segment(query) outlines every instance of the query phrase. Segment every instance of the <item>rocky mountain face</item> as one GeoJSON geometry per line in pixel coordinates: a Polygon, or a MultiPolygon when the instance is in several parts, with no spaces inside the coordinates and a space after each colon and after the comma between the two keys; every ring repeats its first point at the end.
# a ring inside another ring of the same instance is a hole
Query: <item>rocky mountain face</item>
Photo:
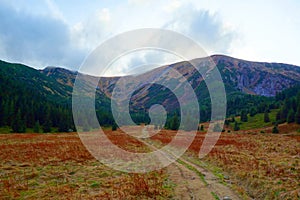
{"type": "Polygon", "coordinates": [[[266,96],[275,96],[277,92],[279,92],[285,89],[300,83],[300,67],[292,65],[277,63],[253,62],[243,60],[225,56],[216,55],[211,57],[217,65],[222,75],[224,83],[228,84],[241,91],[245,93],[266,96]]]}
{"type": "MultiPolygon", "coordinates": [[[[123,89],[130,91],[135,91],[133,94],[129,93],[133,105],[138,106],[153,102],[151,100],[154,96],[157,101],[171,107],[175,106],[174,95],[164,87],[159,84],[167,84],[171,83],[171,89],[179,90],[187,79],[199,98],[205,98],[209,96],[205,82],[203,80],[206,78],[201,75],[208,76],[210,71],[215,64],[219,70],[222,78],[228,95],[233,92],[240,92],[246,94],[250,94],[264,96],[274,96],[279,92],[287,88],[300,84],[300,67],[286,64],[276,63],[253,62],[234,58],[222,55],[214,55],[206,58],[195,59],[190,62],[181,62],[168,65],[157,68],[143,74],[135,76],[113,77],[97,77],[86,75],[82,75],[87,86],[95,85],[95,81],[98,82],[97,91],[110,98],[112,97],[112,93],[117,83],[123,82],[123,89]],[[200,71],[204,74],[200,75],[191,64],[191,63],[200,71]],[[157,82],[158,84],[148,84],[152,82],[157,82]]],[[[78,73],[61,68],[49,67],[39,72],[55,79],[61,84],[73,86],[75,78],[78,73]]],[[[180,91],[184,93],[185,91],[180,91]]]]}
{"type": "MultiPolygon", "coordinates": [[[[300,84],[300,67],[286,64],[276,63],[254,62],[234,58],[222,55],[214,55],[209,57],[196,59],[189,62],[180,62],[160,67],[136,76],[112,77],[97,77],[81,74],[84,78],[84,83],[88,86],[95,85],[95,81],[98,82],[97,91],[103,96],[112,98],[113,91],[118,83],[117,90],[127,90],[126,96],[118,95],[118,92],[115,93],[119,101],[130,97],[131,105],[143,110],[154,103],[161,103],[171,109],[178,106],[175,96],[171,91],[174,90],[181,94],[181,98],[189,98],[189,92],[184,88],[186,79],[191,86],[200,100],[209,98],[209,93],[204,80],[209,76],[209,71],[213,69],[214,63],[219,70],[224,83],[227,94],[235,93],[250,94],[269,97],[274,96],[279,92],[287,88],[300,84]],[[160,85],[167,85],[169,88],[162,86],[160,85]],[[159,84],[149,84],[155,82],[159,84]],[[197,72],[201,71],[202,75],[197,72]]],[[[41,73],[53,78],[62,84],[73,86],[77,73],[64,69],[51,67],[40,71],[41,73]]]]}
{"type": "MultiPolygon", "coordinates": [[[[80,75],[82,84],[82,90],[86,97],[90,96],[93,97],[96,90],[96,98],[95,105],[97,112],[101,119],[112,119],[106,116],[111,116],[111,100],[116,101],[112,103],[120,103],[121,107],[129,100],[130,111],[136,116],[146,116],[142,113],[147,113],[150,107],[155,104],[163,105],[167,112],[171,114],[178,110],[181,106],[180,102],[188,102],[192,98],[191,93],[195,93],[199,103],[201,117],[205,116],[203,121],[209,120],[210,114],[210,94],[206,85],[206,81],[213,78],[211,73],[215,65],[219,70],[225,86],[227,98],[227,116],[238,114],[241,110],[246,109],[270,98],[262,96],[273,96],[278,92],[296,85],[300,85],[300,67],[291,65],[275,63],[252,62],[219,55],[215,55],[210,57],[195,59],[189,62],[180,62],[160,67],[136,76],[112,77],[98,77],[87,75],[61,68],[53,67],[48,67],[42,70],[37,70],[24,65],[4,62],[0,60],[0,104],[8,108],[11,103],[19,106],[21,114],[31,113],[30,108],[37,108],[39,113],[52,112],[53,123],[57,125],[56,112],[71,113],[71,100],[76,76],[80,75]],[[36,105],[34,106],[22,106],[25,105],[36,105]],[[191,87],[193,91],[187,89],[191,87]],[[121,91],[126,91],[122,95],[121,91]]],[[[46,119],[44,116],[34,116],[41,122],[46,119]]],[[[29,122],[30,128],[35,121],[33,117],[26,116],[33,120],[29,122]]],[[[16,117],[18,110],[13,110],[16,117]]],[[[111,121],[102,123],[111,124],[111,121]]]]}

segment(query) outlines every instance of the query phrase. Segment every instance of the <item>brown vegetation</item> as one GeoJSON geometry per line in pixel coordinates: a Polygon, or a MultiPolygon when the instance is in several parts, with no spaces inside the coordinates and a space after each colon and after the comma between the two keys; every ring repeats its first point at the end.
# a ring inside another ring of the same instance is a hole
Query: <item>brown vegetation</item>
{"type": "MultiPolygon", "coordinates": [[[[238,192],[257,199],[300,199],[300,148],[299,135],[262,134],[256,133],[248,134],[234,132],[236,133],[222,133],[217,143],[211,152],[202,160],[212,166],[217,166],[230,175],[230,181],[238,192]]],[[[189,149],[196,158],[205,136],[205,132],[199,132],[189,149]]],[[[169,143],[172,138],[176,133],[171,131],[161,131],[161,133],[152,138],[165,144],[169,143]]],[[[282,126],[281,128],[289,129],[288,126],[282,126]]]]}
{"type": "MultiPolygon", "coordinates": [[[[168,185],[167,176],[164,170],[143,174],[132,174],[119,172],[109,168],[101,164],[91,156],[75,133],[70,133],[66,134],[10,134],[0,135],[0,146],[1,150],[0,159],[0,199],[125,199],[134,199],[138,198],[142,199],[165,198],[170,197],[172,190],[168,185]]],[[[124,148],[128,145],[128,149],[133,149],[134,145],[140,145],[133,142],[130,138],[124,137],[118,137],[118,132],[111,135],[116,134],[113,141],[124,148]]]]}

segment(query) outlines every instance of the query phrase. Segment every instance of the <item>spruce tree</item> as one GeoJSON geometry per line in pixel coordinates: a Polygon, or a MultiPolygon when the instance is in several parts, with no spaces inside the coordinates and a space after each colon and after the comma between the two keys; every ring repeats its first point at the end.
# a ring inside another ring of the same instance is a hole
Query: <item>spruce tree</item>
{"type": "Polygon", "coordinates": [[[170,126],[171,130],[178,130],[179,126],[179,122],[177,114],[175,114],[172,118],[170,126]]]}
{"type": "Polygon", "coordinates": [[[22,133],[26,132],[26,128],[25,123],[21,116],[21,112],[20,109],[19,109],[16,115],[14,121],[13,119],[11,127],[13,132],[18,133],[22,133]]]}
{"type": "Polygon", "coordinates": [[[222,129],[219,123],[216,123],[213,128],[213,132],[218,132],[222,131],[222,129]]]}
{"type": "Polygon", "coordinates": [[[58,127],[58,132],[68,132],[69,128],[67,121],[61,120],[60,121],[58,127]]]}
{"type": "Polygon", "coordinates": [[[247,112],[244,110],[241,112],[241,121],[243,122],[247,122],[248,120],[247,112]]]}
{"type": "Polygon", "coordinates": [[[278,125],[277,124],[273,127],[272,132],[273,133],[279,133],[278,125]]]}
{"type": "Polygon", "coordinates": [[[4,124],[4,119],[3,121],[4,117],[4,102],[3,104],[2,99],[0,95],[0,126],[3,126],[4,124]]]}
{"type": "Polygon", "coordinates": [[[295,115],[295,122],[298,124],[300,124],[300,100],[298,103],[297,111],[295,115]]]}
{"type": "Polygon", "coordinates": [[[116,125],[118,124],[114,123],[112,125],[112,131],[116,131],[118,126],[116,125]]]}
{"type": "Polygon", "coordinates": [[[43,125],[43,132],[45,133],[47,133],[51,132],[52,123],[48,117],[43,125]]]}
{"type": "Polygon", "coordinates": [[[234,131],[236,131],[240,130],[240,128],[237,121],[235,121],[234,127],[234,131]]]}
{"type": "Polygon", "coordinates": [[[280,121],[285,122],[287,119],[288,113],[289,111],[287,106],[285,105],[284,105],[281,110],[280,117],[280,121]]]}
{"type": "Polygon", "coordinates": [[[235,117],[233,115],[231,118],[231,122],[235,122],[235,117]]]}
{"type": "Polygon", "coordinates": [[[36,121],[33,129],[34,133],[39,133],[40,131],[40,125],[39,121],[36,121]]]}
{"type": "Polygon", "coordinates": [[[257,112],[256,108],[252,107],[250,110],[250,116],[252,117],[256,115],[257,113],[257,112]]]}
{"type": "Polygon", "coordinates": [[[266,123],[270,122],[269,113],[268,114],[267,109],[264,114],[264,122],[266,123]]]}
{"type": "Polygon", "coordinates": [[[295,114],[293,110],[294,109],[290,109],[290,111],[288,113],[287,119],[287,123],[291,123],[295,121],[295,114]]]}
{"type": "Polygon", "coordinates": [[[278,123],[281,119],[281,110],[279,110],[276,114],[276,120],[278,123]]]}
{"type": "Polygon", "coordinates": [[[204,131],[204,126],[202,124],[200,127],[200,131],[204,131]]]}

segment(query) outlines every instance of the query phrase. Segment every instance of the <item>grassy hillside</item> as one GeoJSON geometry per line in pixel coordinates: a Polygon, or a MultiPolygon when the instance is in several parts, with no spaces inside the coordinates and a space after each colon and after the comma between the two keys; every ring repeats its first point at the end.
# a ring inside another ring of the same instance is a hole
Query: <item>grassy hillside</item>
{"type": "MultiPolygon", "coordinates": [[[[265,123],[264,120],[264,113],[259,113],[252,117],[248,114],[248,121],[246,122],[242,122],[239,116],[238,118],[237,116],[236,120],[239,124],[240,130],[247,130],[264,128],[268,127],[273,126],[273,125],[276,120],[276,113],[277,113],[279,109],[272,109],[269,114],[270,122],[265,123]]],[[[233,122],[232,125],[231,123],[232,127],[233,127],[233,122]]]]}

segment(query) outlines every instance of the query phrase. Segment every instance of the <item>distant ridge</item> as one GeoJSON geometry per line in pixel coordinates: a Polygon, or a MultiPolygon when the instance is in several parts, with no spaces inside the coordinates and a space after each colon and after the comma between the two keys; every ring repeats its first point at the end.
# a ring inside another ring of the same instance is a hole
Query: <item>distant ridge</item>
{"type": "MultiPolygon", "coordinates": [[[[74,81],[79,73],[74,71],[58,67],[48,67],[42,70],[37,70],[22,64],[11,63],[0,61],[0,126],[10,126],[14,124],[14,119],[18,119],[26,127],[33,128],[34,124],[38,122],[44,126],[42,127],[47,127],[47,123],[63,131],[70,129],[74,130],[71,105],[74,81]]],[[[212,59],[219,70],[225,86],[227,99],[227,116],[237,115],[243,110],[255,107],[262,112],[264,112],[265,106],[274,100],[274,96],[279,92],[300,84],[300,67],[292,65],[277,63],[255,62],[243,60],[221,55],[215,55],[205,58],[197,58],[192,61],[196,68],[203,67],[208,70],[214,66],[211,62],[212,59]]],[[[166,73],[171,69],[174,69],[182,75],[184,79],[171,78],[163,79],[163,81],[170,81],[178,85],[178,88],[182,86],[182,80],[187,80],[194,90],[199,102],[201,120],[206,121],[210,119],[210,101],[209,92],[202,76],[193,68],[189,62],[180,62],[163,66],[134,77],[149,82],[161,79],[161,74],[166,73]]],[[[134,84],[129,84],[124,86],[135,93],[131,96],[130,110],[132,117],[138,123],[144,123],[147,118],[147,110],[154,104],[160,104],[164,106],[168,113],[178,112],[179,106],[178,102],[174,94],[157,84],[144,84],[139,88],[135,88],[134,84]]],[[[80,74],[84,76],[83,89],[88,88],[91,86],[95,87],[94,82],[99,79],[100,81],[95,89],[96,93],[95,105],[96,113],[100,120],[100,124],[111,126],[114,122],[111,112],[111,96],[116,83],[122,77],[98,77],[80,74]]],[[[183,92],[183,98],[189,96],[183,92]]],[[[130,76],[125,76],[124,79],[130,78],[130,76]]]]}

